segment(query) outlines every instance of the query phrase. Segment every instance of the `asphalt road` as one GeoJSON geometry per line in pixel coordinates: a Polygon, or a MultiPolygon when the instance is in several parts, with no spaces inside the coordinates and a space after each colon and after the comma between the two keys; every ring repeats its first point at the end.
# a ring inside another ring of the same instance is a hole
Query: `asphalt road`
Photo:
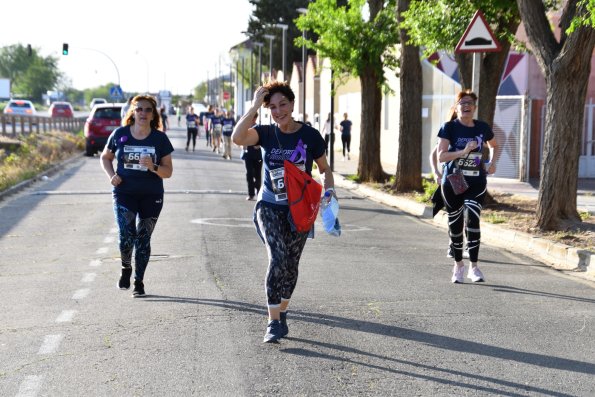
{"type": "Polygon", "coordinates": [[[245,201],[244,167],[235,148],[232,162],[206,150],[202,139],[196,154],[183,151],[185,131],[169,131],[174,145],[174,176],[166,182],[165,205],[153,237],[152,256],[145,278],[147,298],[132,300],[130,291],[118,291],[119,257],[108,179],[101,171],[98,158],[81,158],[56,175],[0,202],[0,396],[268,396],[351,395],[406,396],[595,396],[595,291],[593,283],[561,274],[533,260],[484,245],[480,257],[487,283],[450,284],[451,260],[445,257],[447,232],[397,210],[355,196],[339,188],[343,236],[335,239],[318,230],[316,238],[308,242],[301,261],[300,278],[289,312],[290,336],[277,345],[261,344],[267,321],[263,283],[267,261],[266,252],[256,235],[251,221],[254,202],[245,201]]]}

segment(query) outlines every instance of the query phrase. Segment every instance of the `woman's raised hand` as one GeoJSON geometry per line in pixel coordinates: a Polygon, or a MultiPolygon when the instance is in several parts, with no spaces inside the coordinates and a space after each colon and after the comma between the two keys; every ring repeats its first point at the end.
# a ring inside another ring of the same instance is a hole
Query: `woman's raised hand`
{"type": "Polygon", "coordinates": [[[268,94],[268,90],[262,86],[258,87],[254,94],[254,101],[253,105],[259,107],[261,106],[264,101],[265,96],[268,94]]]}

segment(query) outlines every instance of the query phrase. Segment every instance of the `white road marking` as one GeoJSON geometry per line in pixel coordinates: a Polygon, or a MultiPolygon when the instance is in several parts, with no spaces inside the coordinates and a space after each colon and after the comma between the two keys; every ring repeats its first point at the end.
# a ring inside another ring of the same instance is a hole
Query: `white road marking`
{"type": "MultiPolygon", "coordinates": [[[[193,219],[189,222],[193,223],[205,225],[229,227],[240,228],[254,228],[255,226],[252,218],[234,218],[223,217],[219,218],[203,218],[193,219]]],[[[341,232],[356,232],[371,231],[372,229],[368,227],[349,224],[341,224],[341,232]]],[[[324,231],[324,226],[318,222],[314,224],[318,230],[324,231]]]]}
{"type": "Polygon", "coordinates": [[[89,262],[89,266],[93,267],[97,267],[101,266],[102,263],[100,259],[94,259],[89,262]]]}
{"type": "Polygon", "coordinates": [[[43,376],[39,375],[28,375],[19,387],[19,390],[16,397],[35,397],[39,393],[43,379],[43,376]]]}
{"type": "Polygon", "coordinates": [[[103,241],[105,243],[113,243],[115,239],[115,237],[113,236],[106,236],[103,241]]]}
{"type": "Polygon", "coordinates": [[[90,291],[90,289],[87,288],[76,290],[71,299],[76,300],[84,299],[89,293],[90,291]]]}
{"type": "Polygon", "coordinates": [[[116,227],[114,227],[110,229],[110,233],[114,234],[118,232],[118,228],[116,227]]]}
{"type": "Polygon", "coordinates": [[[85,273],[81,281],[84,283],[90,283],[94,281],[96,277],[97,274],[95,273],[85,273]]]}
{"type": "Polygon", "coordinates": [[[60,315],[56,318],[55,322],[59,322],[57,323],[64,322],[71,322],[73,318],[77,311],[75,310],[63,310],[60,315]]]}
{"type": "Polygon", "coordinates": [[[46,335],[44,339],[44,341],[38,352],[38,354],[50,354],[56,352],[63,338],[63,335],[46,335]]]}
{"type": "Polygon", "coordinates": [[[98,249],[97,248],[96,254],[104,254],[108,252],[108,247],[102,247],[98,249]]]}

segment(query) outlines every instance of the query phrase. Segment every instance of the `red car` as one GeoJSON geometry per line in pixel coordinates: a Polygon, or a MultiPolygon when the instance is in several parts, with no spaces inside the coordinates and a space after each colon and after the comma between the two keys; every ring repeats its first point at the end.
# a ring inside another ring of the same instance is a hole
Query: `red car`
{"type": "Polygon", "coordinates": [[[96,153],[102,151],[106,143],[108,138],[112,131],[119,127],[121,123],[121,109],[124,104],[110,104],[99,104],[93,107],[85,123],[84,129],[84,133],[86,140],[85,156],[92,156],[96,153]]]}
{"type": "Polygon", "coordinates": [[[73,108],[69,102],[53,102],[49,108],[49,113],[50,117],[61,117],[72,118],[74,115],[73,108]]]}

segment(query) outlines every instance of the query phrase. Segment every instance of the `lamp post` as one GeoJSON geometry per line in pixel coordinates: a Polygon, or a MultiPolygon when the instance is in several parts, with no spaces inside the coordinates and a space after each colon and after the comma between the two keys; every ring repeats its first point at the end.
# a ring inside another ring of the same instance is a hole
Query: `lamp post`
{"type": "MultiPolygon", "coordinates": [[[[302,121],[306,122],[306,63],[307,63],[306,56],[306,52],[305,41],[302,46],[302,113],[302,121]]],[[[301,14],[305,14],[309,11],[305,8],[298,8],[296,11],[301,14]]],[[[304,42],[306,38],[306,33],[305,28],[302,32],[302,38],[304,42]]]]}
{"type": "Polygon", "coordinates": [[[277,23],[274,26],[282,29],[282,63],[283,79],[286,80],[286,34],[288,29],[288,25],[286,24],[277,23]]]}
{"type": "Polygon", "coordinates": [[[269,40],[269,62],[270,72],[269,79],[272,80],[273,64],[272,66],[273,58],[272,47],[272,43],[275,37],[274,35],[266,34],[265,33],[264,37],[269,40]]]}
{"type": "Polygon", "coordinates": [[[258,59],[259,68],[258,85],[260,86],[262,83],[262,63],[261,59],[263,43],[261,42],[253,42],[254,45],[258,47],[258,59]]]}

